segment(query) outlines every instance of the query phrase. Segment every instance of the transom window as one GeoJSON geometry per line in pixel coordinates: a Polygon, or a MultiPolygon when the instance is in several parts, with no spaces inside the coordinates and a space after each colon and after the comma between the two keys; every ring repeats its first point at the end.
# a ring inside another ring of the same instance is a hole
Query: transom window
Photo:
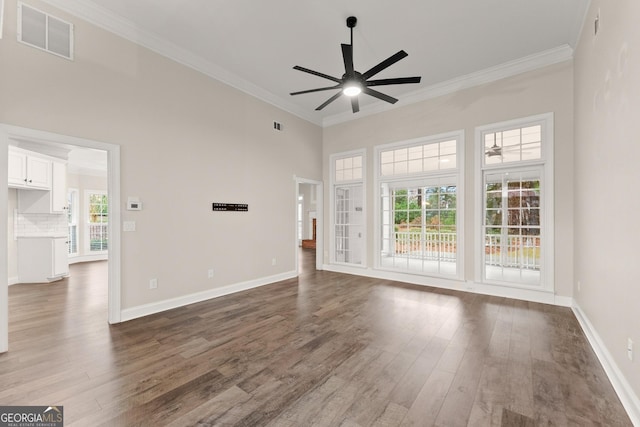
{"type": "Polygon", "coordinates": [[[496,131],[484,134],[484,146],[485,154],[484,161],[486,165],[509,163],[531,160],[539,160],[542,156],[542,126],[539,124],[536,125],[496,131]]]}
{"type": "Polygon", "coordinates": [[[414,145],[385,150],[380,152],[380,174],[383,176],[393,176],[425,172],[436,171],[444,169],[455,169],[457,166],[456,156],[457,146],[457,140],[448,140],[445,141],[414,145]]]}
{"type": "Polygon", "coordinates": [[[361,180],[363,177],[363,156],[359,155],[356,156],[341,158],[335,160],[335,182],[340,182],[356,180],[361,180]]]}

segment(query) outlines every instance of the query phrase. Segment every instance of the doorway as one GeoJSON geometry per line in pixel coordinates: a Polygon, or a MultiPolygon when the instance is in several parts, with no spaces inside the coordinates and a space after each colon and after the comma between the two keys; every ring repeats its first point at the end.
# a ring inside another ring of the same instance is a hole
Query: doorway
{"type": "Polygon", "coordinates": [[[300,178],[296,178],[295,192],[296,208],[296,236],[295,240],[296,266],[296,273],[300,275],[300,251],[315,251],[315,270],[323,270],[323,253],[324,253],[322,224],[323,204],[323,187],[321,181],[312,180],[300,178]]]}
{"type": "MultiPolygon", "coordinates": [[[[120,282],[120,223],[120,181],[119,146],[112,144],[8,125],[0,124],[0,163],[8,166],[8,153],[10,145],[19,145],[25,148],[36,146],[53,148],[58,147],[79,147],[107,152],[107,187],[109,220],[107,228],[109,247],[108,280],[108,323],[119,323],[121,319],[120,282]]],[[[0,245],[0,353],[8,351],[8,258],[9,250],[8,245],[0,245]]],[[[0,220],[7,224],[9,219],[8,208],[8,178],[6,173],[0,175],[0,220]]],[[[0,236],[8,241],[8,227],[1,227],[0,236]]]]}

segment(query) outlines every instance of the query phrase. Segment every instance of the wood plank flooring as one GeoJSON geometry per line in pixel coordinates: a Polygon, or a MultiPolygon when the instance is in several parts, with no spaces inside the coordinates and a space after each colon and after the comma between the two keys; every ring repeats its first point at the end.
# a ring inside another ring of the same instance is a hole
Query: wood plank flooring
{"type": "Polygon", "coordinates": [[[301,277],[109,327],[106,320],[106,262],[73,265],[71,278],[55,283],[10,286],[10,351],[0,356],[0,405],[63,405],[67,426],[354,426],[632,426],[570,309],[314,270],[314,250],[302,250],[301,277]]]}

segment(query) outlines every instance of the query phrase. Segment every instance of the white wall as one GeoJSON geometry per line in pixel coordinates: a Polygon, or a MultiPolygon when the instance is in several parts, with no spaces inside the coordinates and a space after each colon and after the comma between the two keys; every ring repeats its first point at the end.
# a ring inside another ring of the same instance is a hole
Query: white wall
{"type": "MultiPolygon", "coordinates": [[[[637,406],[640,392],[640,265],[638,261],[640,235],[640,199],[637,194],[640,175],[638,164],[640,157],[640,24],[640,2],[633,0],[604,1],[593,0],[575,56],[575,257],[574,270],[575,280],[574,299],[599,336],[611,357],[635,393],[637,406]],[[635,361],[628,360],[626,350],[628,337],[635,342],[635,361]],[[594,37],[593,21],[600,10],[600,32],[594,37]]],[[[640,405],[636,415],[640,418],[640,405]]]]}
{"type": "Polygon", "coordinates": [[[295,196],[294,175],[321,180],[321,128],[179,64],[35,0],[31,4],[75,24],[75,60],[69,61],[16,42],[16,0],[5,0],[4,36],[0,41],[0,123],[41,130],[120,145],[121,169],[122,219],[137,221],[137,231],[122,234],[122,307],[126,309],[234,284],[295,272],[295,196]],[[212,212],[211,202],[249,203],[249,212],[212,212]],[[138,213],[124,210],[126,197],[140,196],[144,209],[138,213]],[[148,290],[150,278],[158,278],[158,290],[148,290]],[[273,131],[273,120],[283,123],[284,132],[273,131]],[[208,268],[215,268],[215,278],[207,279],[208,268]],[[277,258],[277,265],[272,267],[271,258],[277,258]]]}
{"type": "MultiPolygon", "coordinates": [[[[555,287],[556,295],[567,297],[572,296],[573,270],[573,81],[573,70],[571,61],[559,64],[411,105],[326,128],[323,135],[324,180],[329,183],[329,156],[334,153],[357,149],[366,148],[367,163],[366,210],[368,236],[379,235],[373,228],[373,203],[374,198],[373,179],[373,147],[381,144],[443,133],[463,129],[465,133],[465,160],[464,275],[465,280],[474,280],[476,275],[474,271],[475,243],[475,225],[474,198],[478,187],[474,179],[475,162],[474,129],[478,126],[550,112],[554,112],[555,132],[554,136],[555,178],[555,287]]],[[[369,244],[365,263],[371,268],[374,259],[373,244],[369,244]]],[[[325,201],[329,198],[330,190],[327,186],[325,190],[325,201]]],[[[329,227],[326,227],[325,241],[329,241],[329,227]]],[[[325,263],[329,262],[326,248],[325,253],[325,263]]],[[[329,219],[329,213],[325,210],[325,217],[329,219]]]]}
{"type": "Polygon", "coordinates": [[[15,238],[15,230],[14,226],[15,216],[15,212],[17,208],[17,189],[8,189],[8,222],[7,226],[8,236],[7,242],[8,260],[8,279],[10,284],[17,283],[18,278],[17,247],[17,241],[15,238]]]}

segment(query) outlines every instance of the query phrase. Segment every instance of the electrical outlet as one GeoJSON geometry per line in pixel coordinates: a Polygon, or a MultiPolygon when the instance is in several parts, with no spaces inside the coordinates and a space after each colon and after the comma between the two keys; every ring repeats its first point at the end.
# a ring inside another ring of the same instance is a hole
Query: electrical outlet
{"type": "Polygon", "coordinates": [[[150,278],[149,285],[149,289],[157,289],[158,285],[158,280],[155,278],[151,279],[150,278]]]}
{"type": "Polygon", "coordinates": [[[276,266],[277,262],[276,258],[272,258],[272,266],[276,266]]]}
{"type": "Polygon", "coordinates": [[[628,337],[627,349],[627,353],[629,360],[633,361],[633,342],[630,337],[629,339],[628,337]]]}
{"type": "Polygon", "coordinates": [[[214,269],[212,268],[208,270],[208,278],[210,279],[214,277],[214,269]]]}

